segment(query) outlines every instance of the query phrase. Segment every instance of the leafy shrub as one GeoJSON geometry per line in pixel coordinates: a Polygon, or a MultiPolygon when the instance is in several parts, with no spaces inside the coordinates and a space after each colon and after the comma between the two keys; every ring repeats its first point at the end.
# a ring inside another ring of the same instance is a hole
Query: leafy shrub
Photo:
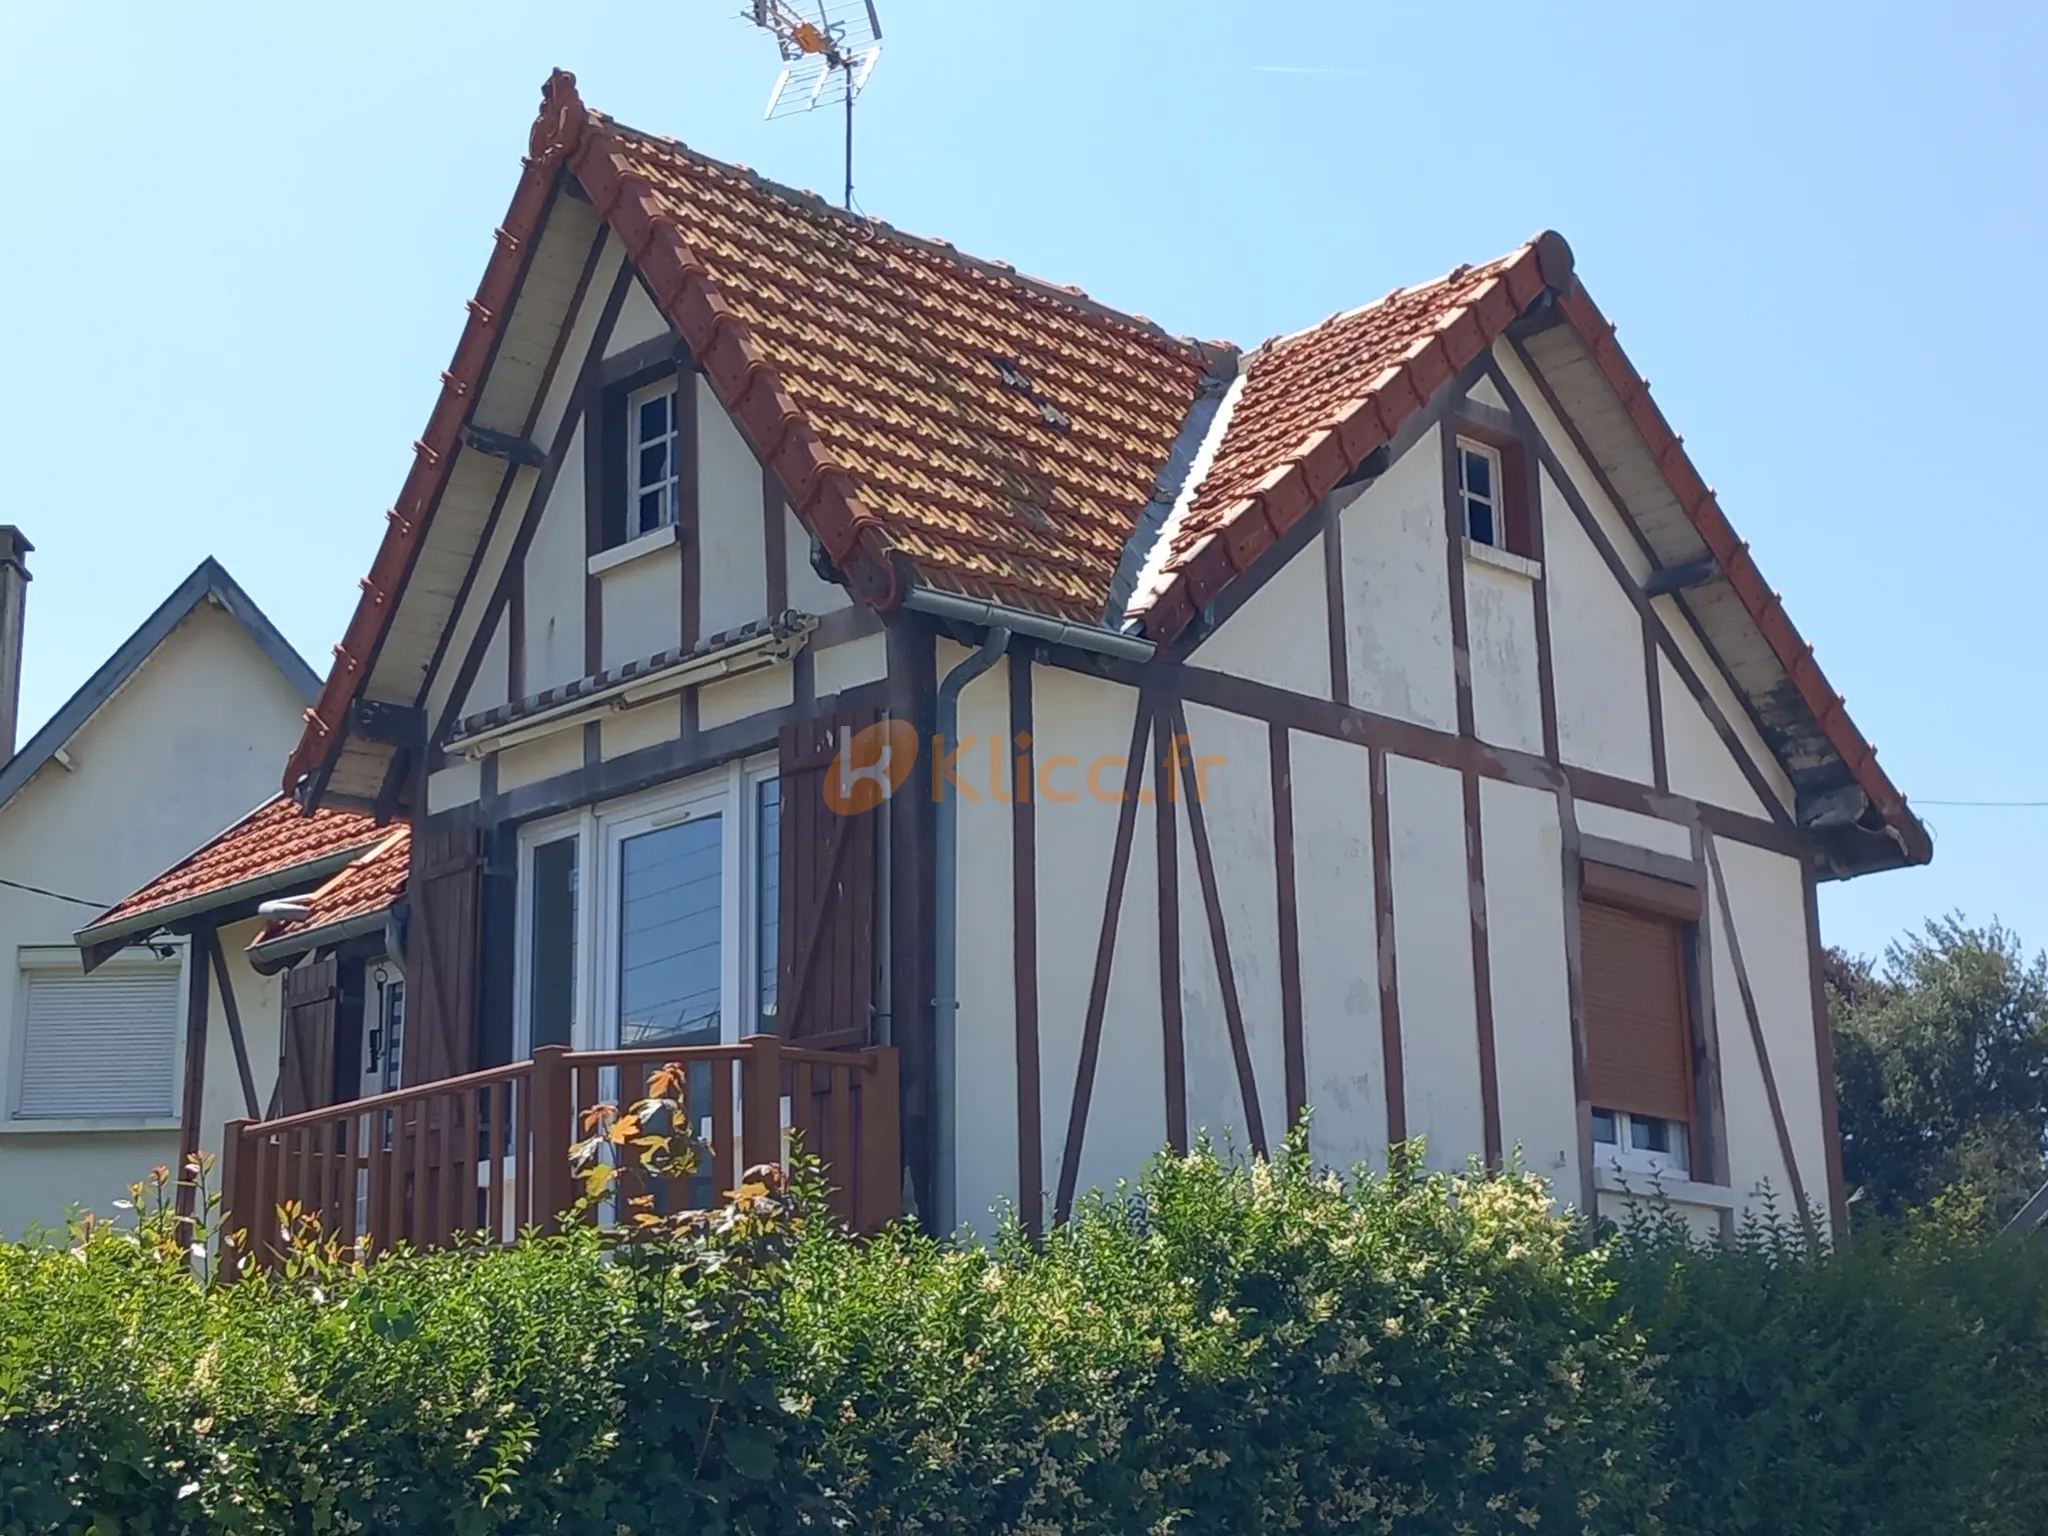
{"type": "Polygon", "coordinates": [[[1039,1245],[1010,1228],[984,1249],[898,1232],[855,1244],[817,1216],[819,1190],[760,1178],[709,1218],[648,1221],[638,1241],[609,1241],[587,1227],[506,1250],[394,1256],[363,1269],[306,1231],[281,1273],[207,1281],[155,1189],[137,1220],[0,1248],[0,1532],[559,1532],[1618,1532],[2043,1530],[2043,1271],[2037,1255],[1962,1249],[1926,1227],[1811,1260],[1788,1233],[1755,1227],[1734,1253],[1704,1249],[1656,1222],[1589,1250],[1532,1179],[1431,1175],[1402,1159],[1388,1178],[1340,1181],[1312,1170],[1296,1145],[1270,1166],[1235,1167],[1205,1152],[1160,1162],[1133,1188],[1089,1202],[1039,1245]]]}

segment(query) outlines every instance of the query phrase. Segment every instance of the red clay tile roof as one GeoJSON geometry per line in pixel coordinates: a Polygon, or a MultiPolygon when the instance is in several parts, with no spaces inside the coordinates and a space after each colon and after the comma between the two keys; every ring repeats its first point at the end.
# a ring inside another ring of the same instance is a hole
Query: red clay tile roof
{"type": "Polygon", "coordinates": [[[304,920],[268,923],[248,946],[251,950],[276,940],[338,925],[354,918],[376,915],[387,910],[405,894],[410,859],[410,829],[403,826],[379,829],[387,836],[303,900],[312,911],[304,920]]]}
{"type": "Polygon", "coordinates": [[[372,844],[389,834],[369,816],[347,811],[322,809],[307,817],[287,796],[279,795],[258,808],[142,888],[94,919],[81,932],[88,933],[246,884],[272,874],[278,875],[372,844]]]}
{"type": "Polygon", "coordinates": [[[1400,424],[1486,347],[1549,283],[1569,280],[1570,254],[1559,237],[1548,234],[1493,262],[1457,270],[1429,284],[1395,291],[1377,302],[1263,346],[1245,358],[1241,385],[1208,471],[1148,567],[1129,610],[1150,637],[1164,642],[1177,636],[1234,576],[1247,570],[1332,488],[1398,431],[1400,424]]]}
{"type": "MultiPolygon", "coordinates": [[[[524,173],[412,469],[325,687],[284,773],[287,792],[326,762],[397,605],[559,174],[566,168],[586,192],[803,521],[870,608],[893,610],[911,580],[1098,625],[1122,554],[1206,377],[1232,350],[1168,337],[1150,323],[827,206],[588,111],[564,71],[547,81],[524,173]]],[[[1128,611],[1153,641],[1168,642],[1548,288],[1609,377],[1654,457],[1824,731],[1873,802],[1916,850],[1927,841],[1764,583],[1575,277],[1564,240],[1548,233],[1500,259],[1409,290],[1265,347],[1244,361],[1236,402],[1210,467],[1155,551],[1128,611]]]]}
{"type": "Polygon", "coordinates": [[[287,792],[324,759],[388,625],[413,554],[460,444],[459,435],[559,171],[573,173],[806,526],[870,606],[886,611],[900,603],[906,578],[1092,625],[1101,623],[1124,546],[1213,359],[1203,346],[1065,291],[863,220],[587,110],[564,71],[547,84],[523,177],[434,412],[331,674],[284,775],[287,792]]]}

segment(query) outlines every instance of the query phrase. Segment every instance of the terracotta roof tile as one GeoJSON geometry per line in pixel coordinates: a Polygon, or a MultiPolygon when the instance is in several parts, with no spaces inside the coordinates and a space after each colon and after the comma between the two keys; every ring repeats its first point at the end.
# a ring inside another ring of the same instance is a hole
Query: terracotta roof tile
{"type": "Polygon", "coordinates": [[[1259,348],[1244,360],[1234,402],[1206,473],[1155,549],[1129,609],[1153,638],[1170,639],[1234,576],[1247,569],[1302,516],[1494,338],[1543,288],[1545,266],[1569,273],[1569,256],[1556,236],[1545,236],[1480,267],[1462,267],[1433,282],[1392,292],[1385,298],[1259,348]]]}
{"type": "Polygon", "coordinates": [[[136,892],[92,920],[88,930],[126,922],[155,910],[169,907],[369,845],[389,834],[369,816],[348,811],[321,809],[308,818],[290,799],[281,795],[265,803],[136,892]]]}
{"type": "MultiPolygon", "coordinates": [[[[1082,623],[1102,624],[1125,549],[1212,374],[1230,372],[1234,350],[1171,337],[1141,318],[862,218],[590,112],[564,71],[547,81],[522,180],[336,663],[284,775],[288,791],[333,762],[350,708],[389,629],[519,282],[522,263],[564,170],[576,179],[809,531],[824,545],[858,600],[885,612],[903,601],[905,578],[1082,623]]],[[[1409,289],[1265,346],[1243,362],[1203,479],[1182,497],[1149,558],[1127,611],[1153,640],[1168,642],[1547,289],[1598,355],[1686,507],[1717,551],[1729,538],[1710,497],[1690,494],[1698,478],[1579,289],[1564,240],[1548,233],[1500,259],[1409,289]]],[[[1780,613],[1753,590],[1752,569],[1733,556],[1724,562],[1802,695],[1886,818],[1911,819],[1780,613]]]]}
{"type": "Polygon", "coordinates": [[[387,836],[335,875],[303,901],[311,910],[307,919],[266,924],[248,948],[386,911],[405,894],[410,860],[410,829],[401,826],[379,829],[387,836]]]}
{"type": "MultiPolygon", "coordinates": [[[[1101,622],[1119,558],[1209,364],[1205,351],[1139,320],[862,219],[590,112],[573,166],[603,208],[608,180],[666,240],[724,334],[691,336],[689,292],[658,294],[747,428],[746,392],[765,364],[831,467],[847,476],[847,499],[930,584],[1091,624],[1101,622]],[[720,378],[723,347],[743,351],[739,377],[720,378]]],[[[806,511],[802,487],[789,485],[793,502],[806,511]]]]}

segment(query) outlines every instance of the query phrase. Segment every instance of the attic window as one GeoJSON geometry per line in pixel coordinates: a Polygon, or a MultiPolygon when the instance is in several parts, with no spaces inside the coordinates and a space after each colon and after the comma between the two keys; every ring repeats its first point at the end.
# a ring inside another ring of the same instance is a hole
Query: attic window
{"type": "Polygon", "coordinates": [[[627,471],[628,537],[635,537],[677,521],[679,500],[679,464],[675,382],[672,378],[634,392],[628,399],[627,412],[629,461],[627,471]]]}
{"type": "Polygon", "coordinates": [[[1500,452],[1492,447],[1461,437],[1457,444],[1459,466],[1459,491],[1465,536],[1475,544],[1502,548],[1505,522],[1501,497],[1503,482],[1500,452]]]}

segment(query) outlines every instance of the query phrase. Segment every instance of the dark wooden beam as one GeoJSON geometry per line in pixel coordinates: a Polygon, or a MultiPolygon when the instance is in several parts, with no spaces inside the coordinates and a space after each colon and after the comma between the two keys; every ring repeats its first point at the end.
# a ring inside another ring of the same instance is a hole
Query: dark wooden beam
{"type": "Polygon", "coordinates": [[[427,730],[425,711],[416,706],[359,698],[350,705],[348,728],[351,734],[372,742],[416,749],[425,746],[427,730]]]}
{"type": "Polygon", "coordinates": [[[526,437],[485,427],[472,422],[461,428],[460,437],[464,445],[487,456],[507,461],[512,465],[540,469],[546,467],[549,457],[546,450],[526,437]]]}
{"type": "Polygon", "coordinates": [[[1717,578],[1721,573],[1719,562],[1710,556],[1677,565],[1663,566],[1652,571],[1643,583],[1644,596],[1652,598],[1675,594],[1704,584],[1717,578]]]}
{"type": "Polygon", "coordinates": [[[230,979],[217,927],[211,927],[205,933],[207,953],[220,994],[243,1093],[246,1112],[250,1119],[260,1118],[261,1109],[238,1005],[230,979]]]}
{"type": "Polygon", "coordinates": [[[196,1206],[197,1181],[190,1166],[200,1147],[210,985],[206,948],[214,933],[210,927],[195,929],[188,943],[186,958],[187,997],[179,1156],[175,1172],[176,1208],[181,1227],[190,1222],[196,1206]]]}

